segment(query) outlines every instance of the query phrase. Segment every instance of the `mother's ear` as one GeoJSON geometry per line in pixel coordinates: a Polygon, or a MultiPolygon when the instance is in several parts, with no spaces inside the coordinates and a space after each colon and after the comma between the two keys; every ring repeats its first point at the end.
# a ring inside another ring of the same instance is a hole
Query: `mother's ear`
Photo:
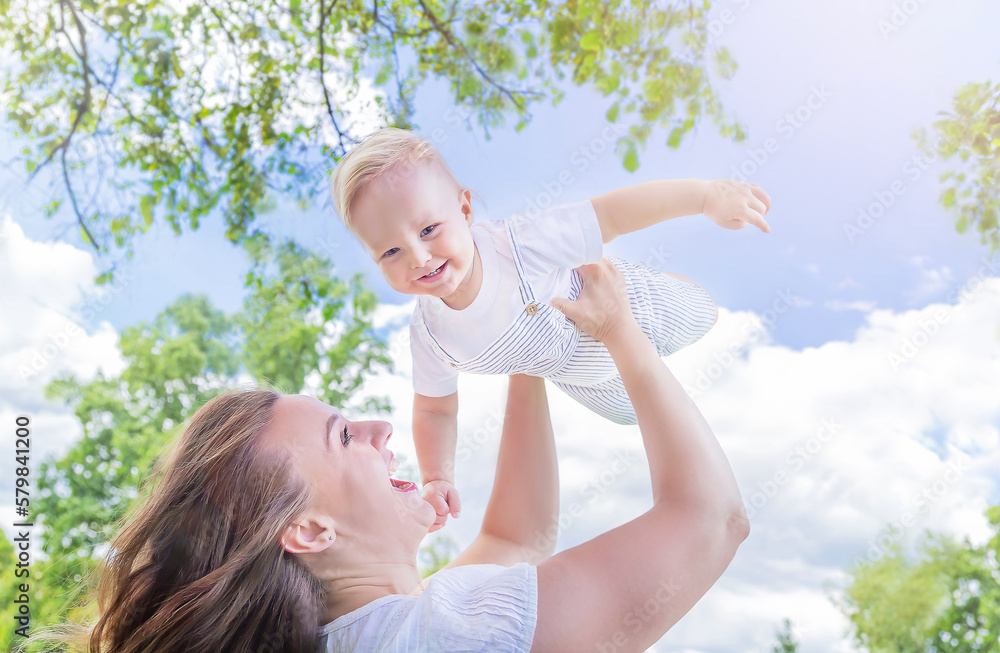
{"type": "Polygon", "coordinates": [[[316,519],[305,517],[287,527],[281,538],[281,543],[284,549],[292,553],[318,553],[332,545],[336,538],[333,522],[326,519],[316,519]]]}

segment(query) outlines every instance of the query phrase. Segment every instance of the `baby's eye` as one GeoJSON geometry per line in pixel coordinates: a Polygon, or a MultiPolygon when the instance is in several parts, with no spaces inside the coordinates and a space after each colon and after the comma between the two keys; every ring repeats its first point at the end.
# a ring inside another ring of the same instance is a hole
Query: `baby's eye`
{"type": "Polygon", "coordinates": [[[342,445],[346,447],[348,443],[354,436],[348,433],[347,427],[345,426],[342,433],[342,445]]]}
{"type": "Polygon", "coordinates": [[[388,250],[383,254],[383,258],[386,257],[392,256],[394,254],[399,251],[399,248],[392,248],[388,250]]]}
{"type": "Polygon", "coordinates": [[[434,224],[436,225],[431,225],[425,228],[421,231],[421,236],[425,236],[432,232],[438,225],[434,224]]]}

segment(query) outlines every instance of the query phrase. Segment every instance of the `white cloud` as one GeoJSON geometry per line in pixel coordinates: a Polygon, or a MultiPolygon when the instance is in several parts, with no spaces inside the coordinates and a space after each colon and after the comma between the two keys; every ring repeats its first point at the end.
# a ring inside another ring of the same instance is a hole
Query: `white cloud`
{"type": "MultiPolygon", "coordinates": [[[[124,366],[117,348],[117,332],[106,322],[91,324],[99,319],[102,308],[111,301],[123,282],[107,287],[96,287],[93,282],[97,269],[90,254],[65,243],[31,241],[9,216],[0,215],[0,284],[0,306],[4,310],[0,322],[0,423],[6,431],[12,431],[16,415],[27,415],[31,421],[31,470],[36,472],[43,457],[61,450],[80,435],[79,426],[68,407],[44,398],[44,386],[54,378],[65,373],[88,379],[100,369],[109,374],[116,374],[124,366]]],[[[0,465],[0,495],[13,496],[13,459],[5,455],[0,465]]],[[[6,529],[14,520],[12,502],[5,502],[0,509],[6,529]]]]}
{"type": "Polygon", "coordinates": [[[930,261],[929,257],[915,256],[909,258],[908,262],[919,270],[919,276],[916,287],[912,290],[905,293],[915,304],[939,296],[944,291],[951,286],[955,278],[953,271],[947,266],[942,266],[938,268],[927,268],[930,261]]]}
{"type": "Polygon", "coordinates": [[[833,285],[834,288],[841,290],[852,288],[860,287],[860,284],[848,276],[841,281],[833,285]]]}
{"type": "Polygon", "coordinates": [[[823,303],[825,308],[835,311],[856,311],[868,313],[874,310],[877,306],[877,302],[873,300],[857,300],[853,301],[833,300],[828,300],[823,303]]]}
{"type": "MultiPolygon", "coordinates": [[[[852,339],[797,351],[773,343],[759,314],[721,309],[719,323],[701,342],[667,359],[669,367],[693,395],[727,452],[753,516],[753,533],[722,580],[652,651],[681,650],[768,650],[784,617],[793,619],[805,653],[854,650],[843,635],[847,623],[829,599],[851,563],[879,550],[878,536],[887,523],[901,524],[906,537],[931,528],[982,541],[986,537],[985,507],[1000,500],[996,469],[1000,469],[1000,376],[1000,343],[995,336],[1000,319],[1000,279],[989,278],[955,304],[934,304],[905,313],[874,309],[852,339]],[[896,366],[908,341],[914,346],[896,366]]],[[[614,457],[641,455],[641,440],[636,428],[613,425],[593,416],[549,384],[548,392],[560,459],[561,507],[565,517],[574,502],[584,510],[559,536],[560,550],[587,540],[642,513],[652,503],[644,456],[621,475],[610,474],[614,457]]],[[[474,452],[470,461],[456,471],[464,513],[446,529],[465,546],[478,528],[491,486],[499,433],[488,428],[502,406],[506,383],[501,377],[461,376],[460,440],[474,452]]],[[[396,373],[371,380],[370,390],[389,394],[395,404],[393,449],[415,462],[410,434],[410,357],[401,354],[396,373]]],[[[406,329],[401,324],[389,343],[394,352],[406,354],[406,329]]]]}

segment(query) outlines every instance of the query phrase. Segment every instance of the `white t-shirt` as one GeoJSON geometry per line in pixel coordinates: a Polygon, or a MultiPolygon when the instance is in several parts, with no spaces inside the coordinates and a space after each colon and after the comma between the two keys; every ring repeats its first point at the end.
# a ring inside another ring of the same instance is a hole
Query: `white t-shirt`
{"type": "MultiPolygon", "coordinates": [[[[472,224],[471,231],[483,265],[482,287],[471,305],[462,310],[451,309],[438,297],[418,296],[421,312],[427,327],[444,350],[461,362],[473,358],[494,342],[524,309],[519,290],[519,279],[503,220],[472,224]]],[[[552,208],[538,215],[518,214],[508,218],[521,246],[521,261],[537,300],[545,302],[556,296],[566,296],[569,291],[572,270],[580,265],[599,262],[604,254],[599,222],[592,204],[587,200],[552,208]]],[[[431,397],[446,396],[457,391],[458,371],[442,360],[415,333],[411,323],[410,345],[413,362],[413,386],[416,393],[431,397]]]]}
{"type": "Polygon", "coordinates": [[[392,595],[380,598],[319,628],[318,653],[362,652],[369,653],[530,653],[537,617],[537,570],[525,562],[510,567],[489,564],[467,565],[440,571],[432,577],[420,596],[392,595]]]}

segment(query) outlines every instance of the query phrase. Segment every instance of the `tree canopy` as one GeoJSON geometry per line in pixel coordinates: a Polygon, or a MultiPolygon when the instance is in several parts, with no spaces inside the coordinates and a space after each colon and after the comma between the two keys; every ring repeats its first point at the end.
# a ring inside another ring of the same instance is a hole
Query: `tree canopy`
{"type": "Polygon", "coordinates": [[[1000,227],[997,220],[1000,215],[1000,109],[1000,83],[994,85],[989,81],[983,83],[968,83],[954,95],[952,112],[941,112],[944,117],[934,123],[934,140],[924,131],[918,133],[917,138],[930,153],[951,162],[954,166],[942,174],[941,179],[945,186],[940,197],[941,204],[956,216],[956,229],[960,234],[974,228],[979,234],[981,242],[989,246],[994,253],[1000,250],[1000,227]]]}
{"type": "Polygon", "coordinates": [[[992,539],[982,546],[940,535],[927,534],[911,553],[898,540],[887,554],[875,561],[864,561],[849,571],[849,580],[841,607],[851,623],[855,643],[874,653],[996,653],[1000,647],[1000,505],[987,510],[987,517],[993,530],[992,539]]]}
{"type": "Polygon", "coordinates": [[[471,4],[451,0],[349,1],[327,0],[219,0],[168,2],[161,0],[60,0],[41,4],[30,0],[0,0],[0,43],[9,56],[3,94],[8,119],[27,142],[20,156],[31,175],[50,167],[55,194],[45,211],[52,216],[67,203],[85,241],[100,251],[131,247],[133,237],[161,219],[179,234],[219,209],[230,241],[241,242],[254,233],[254,218],[281,198],[307,202],[324,188],[325,173],[361,136],[350,101],[373,89],[378,122],[412,128],[417,88],[429,77],[447,81],[456,108],[455,125],[478,123],[486,132],[512,118],[523,129],[538,102],[560,102],[567,82],[596,89],[610,100],[606,118],[628,131],[617,144],[623,164],[632,171],[655,125],[672,129],[667,143],[675,147],[702,117],[711,117],[724,135],[742,140],[744,131],[725,116],[706,69],[711,64],[724,78],[733,75],[736,66],[726,49],[711,49],[705,32],[709,1],[632,2],[624,0],[573,0],[555,3],[533,0],[493,0],[471,4]]]}

